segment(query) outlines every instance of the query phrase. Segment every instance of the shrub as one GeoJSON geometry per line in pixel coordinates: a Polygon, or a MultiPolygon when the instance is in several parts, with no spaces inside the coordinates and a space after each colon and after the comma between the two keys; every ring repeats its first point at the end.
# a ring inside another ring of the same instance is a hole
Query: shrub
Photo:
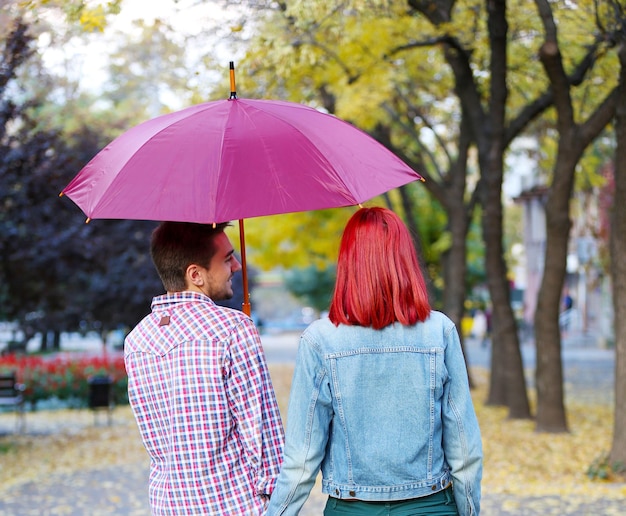
{"type": "Polygon", "coordinates": [[[587,475],[590,479],[614,482],[619,480],[623,481],[626,470],[626,466],[621,463],[611,463],[608,453],[604,453],[596,458],[592,463],[587,470],[587,475]]]}
{"type": "Polygon", "coordinates": [[[89,389],[89,379],[94,376],[107,375],[113,379],[113,390],[115,402],[119,404],[128,403],[127,390],[127,377],[122,356],[118,355],[110,356],[94,356],[64,354],[51,356],[19,355],[8,355],[0,357],[0,372],[15,371],[19,382],[25,385],[24,397],[34,407],[38,401],[53,399],[65,400],[71,403],[77,403],[81,406],[87,406],[89,389]]]}

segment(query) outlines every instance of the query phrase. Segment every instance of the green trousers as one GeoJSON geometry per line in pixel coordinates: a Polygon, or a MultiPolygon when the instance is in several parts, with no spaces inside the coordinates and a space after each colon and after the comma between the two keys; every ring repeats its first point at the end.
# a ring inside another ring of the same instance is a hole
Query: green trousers
{"type": "Polygon", "coordinates": [[[458,512],[451,486],[437,493],[423,497],[406,500],[384,502],[348,501],[329,497],[324,510],[324,516],[440,516],[458,516],[458,512]]]}

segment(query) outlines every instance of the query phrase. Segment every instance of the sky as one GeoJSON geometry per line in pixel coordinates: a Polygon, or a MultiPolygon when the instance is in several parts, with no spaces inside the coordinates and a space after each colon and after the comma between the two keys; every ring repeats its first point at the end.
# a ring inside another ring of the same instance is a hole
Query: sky
{"type": "MultiPolygon", "coordinates": [[[[143,20],[150,23],[158,18],[168,21],[181,36],[200,34],[217,19],[228,20],[229,14],[222,6],[209,0],[176,0],[123,0],[121,12],[111,17],[110,23],[103,33],[96,33],[73,38],[70,44],[60,48],[47,48],[50,42],[47,35],[42,36],[39,47],[43,49],[44,61],[48,67],[79,81],[81,88],[96,94],[107,79],[106,67],[107,63],[107,55],[115,48],[120,32],[129,33],[137,29],[132,25],[135,20],[143,20]]],[[[224,63],[235,58],[224,52],[224,63]]],[[[220,52],[219,42],[215,42],[216,51],[220,52]]],[[[193,49],[188,50],[193,54],[193,49]]]]}

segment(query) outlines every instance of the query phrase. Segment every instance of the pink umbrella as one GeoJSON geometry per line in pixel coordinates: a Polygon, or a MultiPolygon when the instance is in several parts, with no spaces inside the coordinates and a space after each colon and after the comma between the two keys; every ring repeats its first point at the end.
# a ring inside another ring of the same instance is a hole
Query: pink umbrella
{"type": "Polygon", "coordinates": [[[300,104],[273,100],[238,99],[235,92],[233,64],[231,62],[231,99],[200,104],[152,119],[130,129],[101,150],[61,192],[74,201],[90,219],[127,219],[216,223],[238,219],[240,223],[241,252],[244,269],[244,310],[249,312],[243,229],[243,218],[360,204],[389,190],[423,178],[373,138],[341,119],[300,104]]]}

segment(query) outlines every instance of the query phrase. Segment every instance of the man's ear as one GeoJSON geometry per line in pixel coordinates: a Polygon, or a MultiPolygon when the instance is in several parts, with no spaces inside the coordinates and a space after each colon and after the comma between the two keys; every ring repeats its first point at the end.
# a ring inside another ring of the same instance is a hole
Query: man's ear
{"type": "Polygon", "coordinates": [[[195,264],[192,264],[187,267],[185,276],[186,280],[189,285],[194,285],[200,287],[204,285],[204,280],[200,270],[199,266],[195,264]]]}

